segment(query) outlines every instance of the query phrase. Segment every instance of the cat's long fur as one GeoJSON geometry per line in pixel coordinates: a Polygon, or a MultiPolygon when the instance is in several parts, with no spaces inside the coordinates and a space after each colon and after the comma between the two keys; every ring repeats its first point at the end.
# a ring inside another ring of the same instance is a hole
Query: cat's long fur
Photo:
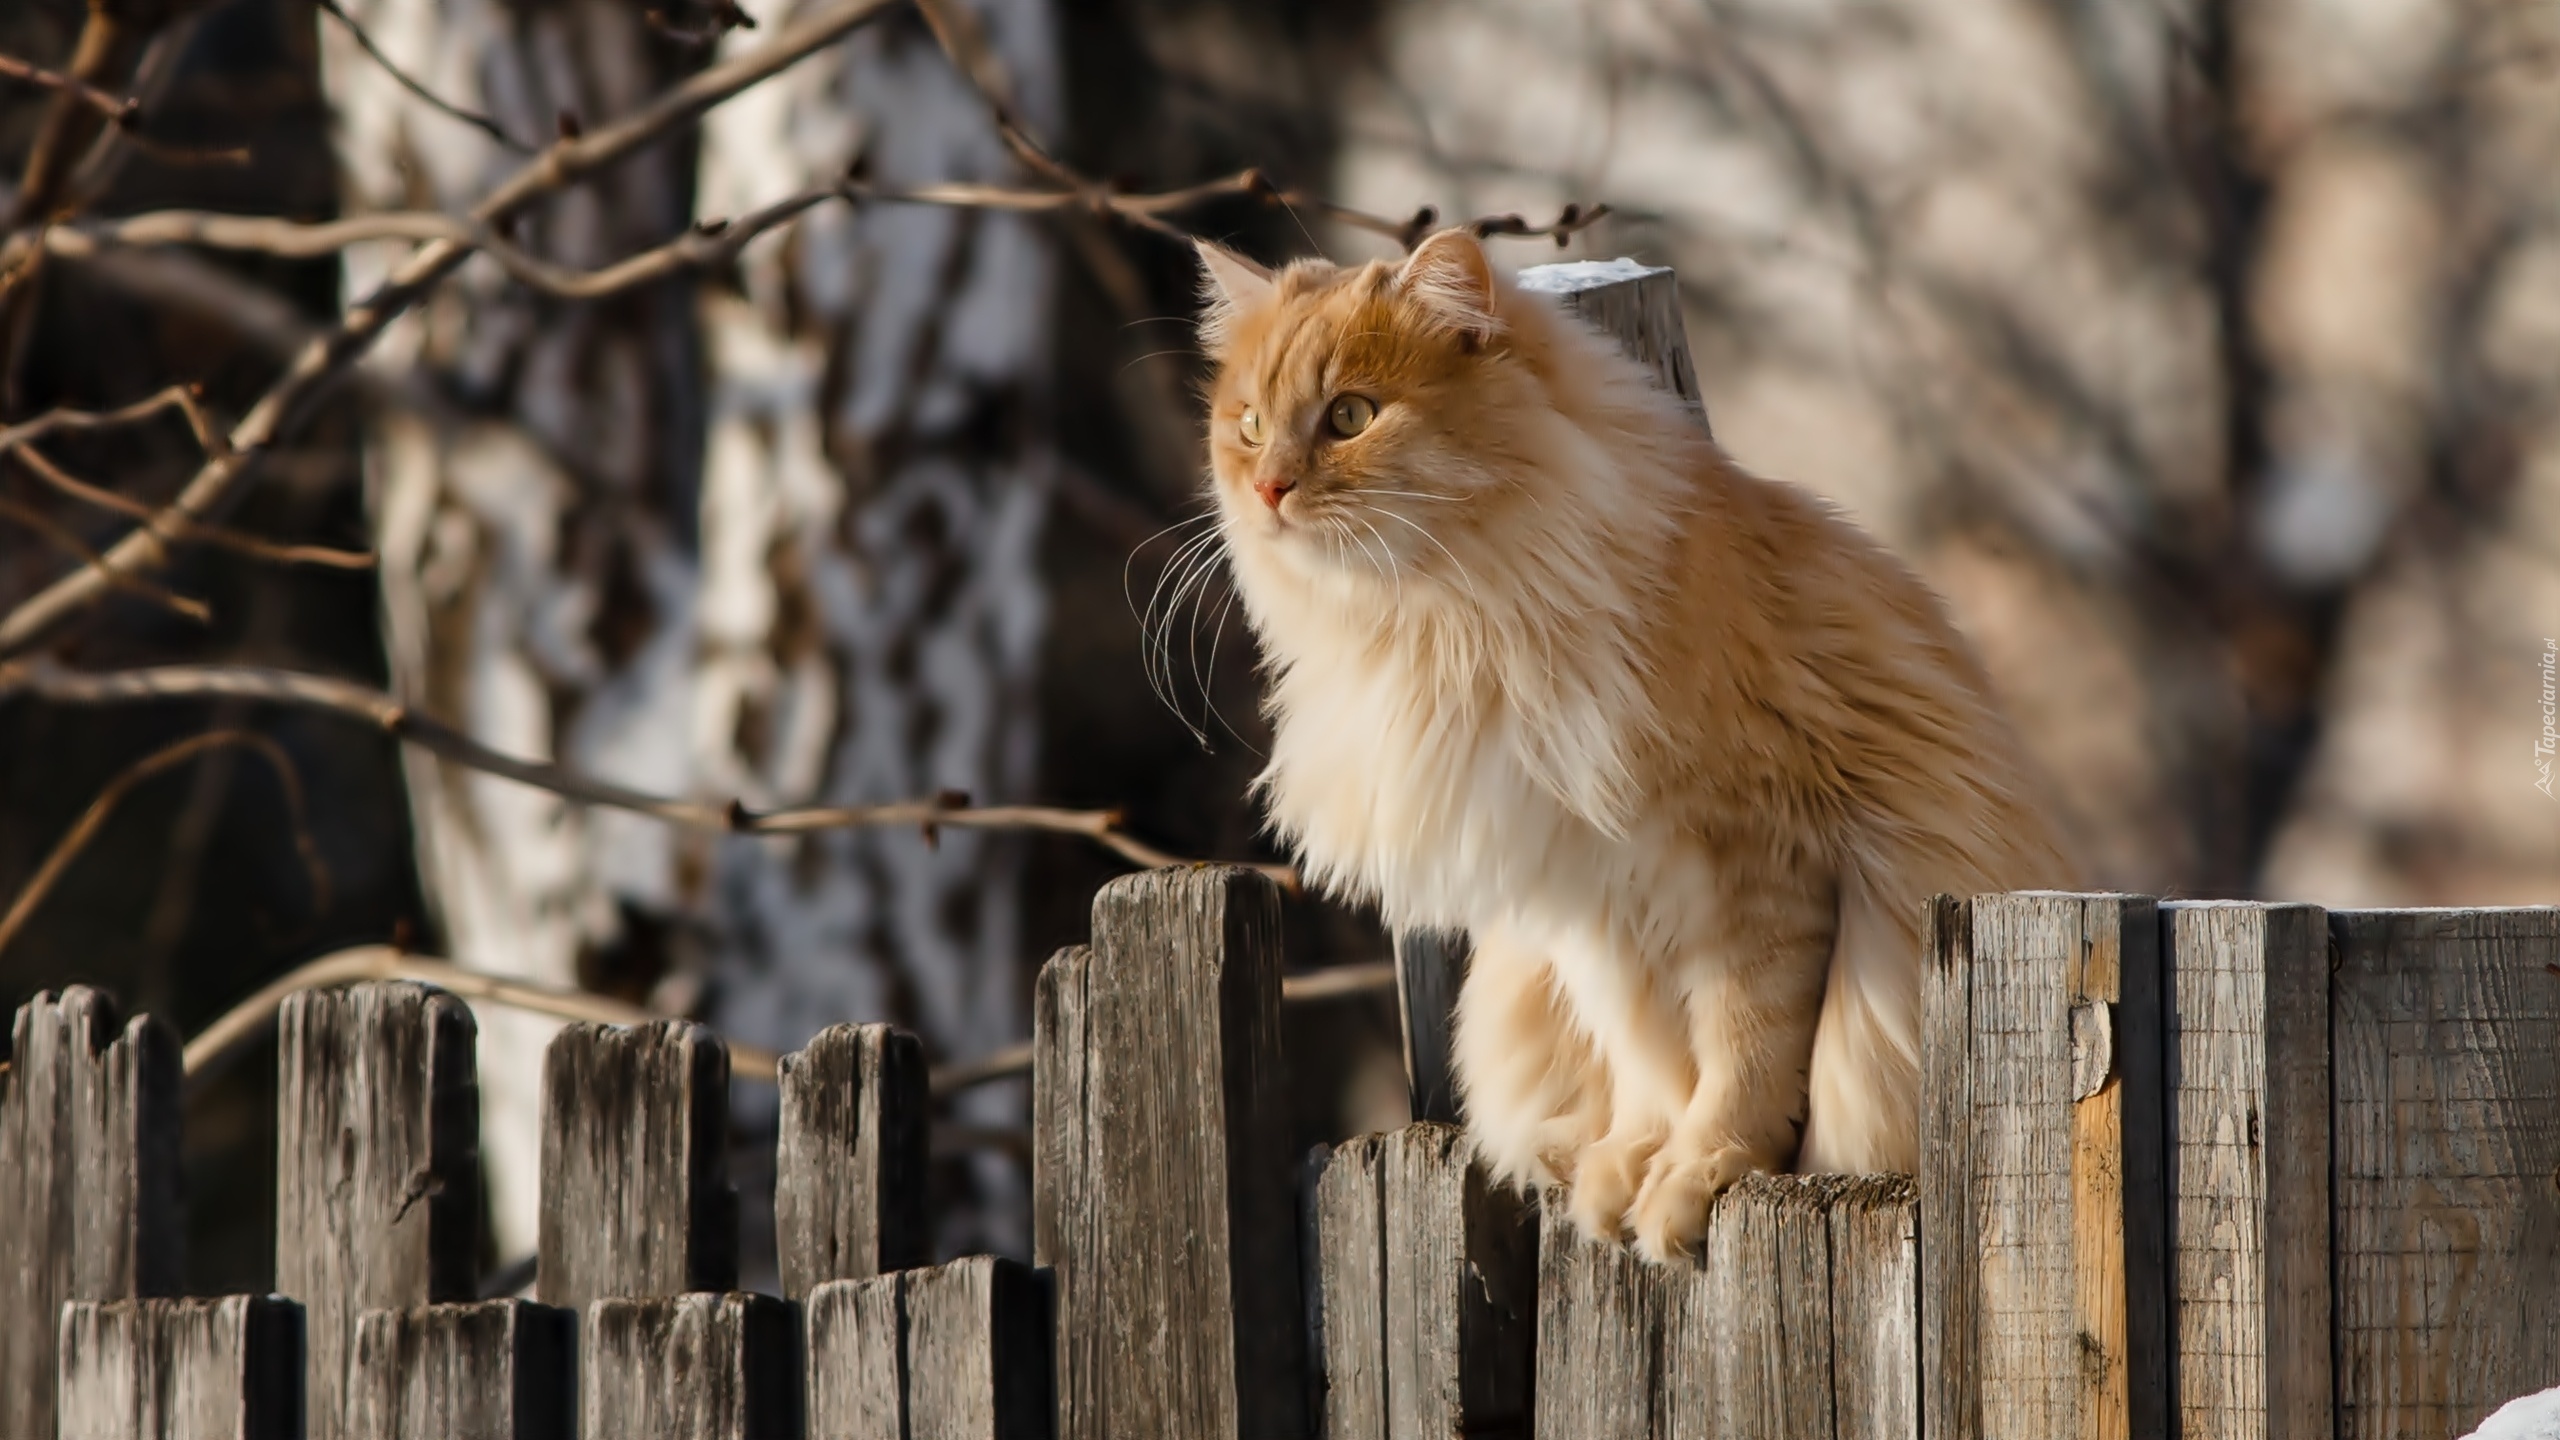
{"type": "Polygon", "coordinates": [[[1211,246],[1205,338],[1220,365],[1210,406],[1213,483],[1226,549],[1267,666],[1276,744],[1259,786],[1272,818],[1322,888],[1377,904],[1392,926],[1466,928],[1476,949],[1459,1008],[1456,1061],[1470,1127],[1489,1163],[1516,1184],[1569,1183],[1577,1223],[1663,1256],[1695,1240],[1715,1194],[1751,1169],[1911,1170],[1917,1158],[1919,919],[1928,896],[2067,884],[2076,878],[1982,672],[1922,582],[1820,499],[1740,471],[1684,409],[1601,336],[1494,277],[1475,239],[1448,231],[1398,266],[1298,264],[1274,276],[1211,246]],[[1375,420],[1348,438],[1329,430],[1330,407],[1344,395],[1375,402],[1375,420]]]}

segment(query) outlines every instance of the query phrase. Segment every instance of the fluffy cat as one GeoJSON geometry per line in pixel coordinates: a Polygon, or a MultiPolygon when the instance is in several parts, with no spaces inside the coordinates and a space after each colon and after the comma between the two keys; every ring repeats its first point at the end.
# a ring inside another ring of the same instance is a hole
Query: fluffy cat
{"type": "Polygon", "coordinates": [[[1752,1170],[1912,1170],[1917,1158],[1919,923],[1926,897],[2068,884],[2077,878],[1982,672],[1924,584],[1819,498],[1740,471],[1685,409],[1604,337],[1496,277],[1471,234],[1435,234],[1400,264],[1297,263],[1276,274],[1206,244],[1213,487],[1224,546],[1265,662],[1276,740],[1258,792],[1314,882],[1405,927],[1465,928],[1475,944],[1458,1011],[1455,1061],[1469,1127],[1490,1167],[1518,1186],[1568,1185],[1576,1224],[1662,1259],[1698,1240],[1716,1194],[1752,1170]]]}

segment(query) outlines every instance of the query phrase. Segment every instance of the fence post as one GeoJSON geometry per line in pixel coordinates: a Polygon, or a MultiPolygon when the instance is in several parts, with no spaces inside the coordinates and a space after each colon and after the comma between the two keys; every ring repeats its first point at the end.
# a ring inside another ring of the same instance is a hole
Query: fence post
{"type": "Polygon", "coordinates": [[[165,1026],[143,1016],[121,1026],[111,997],[74,985],[58,996],[42,992],[16,1011],[0,1073],[0,1436],[54,1436],[60,1321],[67,1300],[101,1301],[174,1294],[180,1287],[182,1235],[178,1042],[165,1026]]]}
{"type": "Polygon", "coordinates": [[[1330,1440],[1387,1440],[1388,1436],[1487,1434],[1526,1430],[1531,1411],[1536,1323],[1536,1230],[1526,1207],[1473,1164],[1463,1133],[1447,1125],[1417,1124],[1383,1136],[1361,1137],[1333,1150],[1313,1188],[1315,1251],[1309,1257],[1320,1295],[1319,1343],[1311,1348],[1324,1367],[1322,1434],[1330,1440]]]}
{"type": "Polygon", "coordinates": [[[779,1064],[780,1109],[775,1208],[779,1269],[784,1295],[797,1301],[826,1281],[867,1277],[924,1264],[931,1258],[924,1203],[927,1150],[927,1073],[920,1044],[914,1036],[885,1025],[829,1027],[779,1064]]]}
{"type": "Polygon", "coordinates": [[[806,1421],[810,1435],[818,1437],[906,1437],[906,1401],[908,1370],[905,1276],[899,1271],[867,1278],[822,1282],[803,1298],[806,1353],[806,1421]]]}
{"type": "Polygon", "coordinates": [[[2178,1402],[2184,1434],[2254,1440],[2333,1440],[2330,1244],[2329,953],[2327,919],[2316,906],[2218,903],[2163,906],[2164,961],[2170,983],[2170,1145],[2178,1402]]]}
{"type": "Polygon", "coordinates": [[[2163,995],[2157,905],[2145,896],[2027,894],[1979,896],[1957,915],[1936,906],[1924,1021],[1923,1266],[1927,1434],[1947,1440],[2113,1440],[2169,1434],[2170,1386],[2163,995]]]}
{"type": "Polygon", "coordinates": [[[545,1055],[537,1287],[542,1302],[582,1312],[592,1300],[730,1290],[736,1280],[736,1197],[727,1179],[728,1057],[724,1044],[704,1026],[671,1021],[626,1028],[581,1023],[562,1029],[545,1055]]]}
{"type": "Polygon", "coordinates": [[[73,1302],[60,1318],[60,1407],[58,1440],[301,1440],[304,1354],[300,1306],[283,1297],[236,1295],[212,1299],[73,1302]]]}
{"type": "Polygon", "coordinates": [[[1280,1048],[1278,892],[1268,879],[1238,868],[1194,867],[1123,877],[1096,897],[1092,948],[1054,958],[1041,976],[1035,1030],[1036,1254],[1059,1277],[1059,1434],[1067,1440],[1165,1434],[1207,1440],[1302,1436],[1304,1328],[1298,1269],[1295,1185],[1280,1048]]]}
{"type": "Polygon", "coordinates": [[[2337,1434],[2344,1440],[2434,1440],[2466,1433],[2506,1399],[2560,1382],[2560,1164],[2560,978],[2545,968],[2560,961],[2560,909],[2341,912],[2328,917],[2337,948],[2332,1000],[2335,1256],[2339,1408],[2337,1434]]]}
{"type": "Polygon", "coordinates": [[[354,1332],[362,1311],[469,1299],[474,1293],[478,1215],[478,1107],[472,1014],[461,1000],[423,985],[391,980],[287,996],[279,1017],[275,1284],[303,1305],[308,1366],[305,1406],[310,1440],[337,1440],[349,1434],[346,1398],[354,1332]]]}
{"type": "Polygon", "coordinates": [[[1837,1440],[1919,1440],[1923,1432],[1920,1382],[1918,1190],[1910,1177],[1862,1176],[1847,1180],[1831,1201],[1830,1224],[1833,1407],[1837,1440]]]}
{"type": "Polygon", "coordinates": [[[1541,1202],[1536,1357],[1535,1434],[1590,1440],[1648,1440],[1656,1434],[1654,1404],[1661,1383],[1665,1296],[1660,1282],[1628,1246],[1584,1238],[1567,1217],[1566,1191],[1548,1191],[1541,1202]]]}
{"type": "Polygon", "coordinates": [[[792,1306],[771,1297],[745,1293],[692,1293],[651,1299],[597,1299],[582,1314],[579,1433],[587,1440],[796,1440],[802,1434],[800,1357],[792,1306]]]}
{"type": "Polygon", "coordinates": [[[483,1303],[432,1305],[400,1310],[371,1310],[359,1316],[352,1342],[346,1430],[361,1440],[569,1440],[576,1434],[571,1400],[577,1353],[571,1312],[519,1299],[483,1303]]]}

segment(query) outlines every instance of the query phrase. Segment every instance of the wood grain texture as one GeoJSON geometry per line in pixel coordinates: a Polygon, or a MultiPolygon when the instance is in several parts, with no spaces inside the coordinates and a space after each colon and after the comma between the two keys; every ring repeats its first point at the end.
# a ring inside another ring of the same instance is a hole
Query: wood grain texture
{"type": "Polygon", "coordinates": [[[307,1356],[306,1417],[311,1440],[348,1437],[345,1374],[360,1313],[470,1299],[474,1292],[479,1204],[478,1117],[474,1020],[464,1001],[422,984],[392,980],[289,995],[277,1019],[279,1044],[275,1286],[304,1305],[307,1356]]]}
{"type": "Polygon", "coordinates": [[[1400,933],[1393,940],[1405,1067],[1408,1080],[1409,1119],[1456,1124],[1459,1114],[1453,1059],[1454,1010],[1467,968],[1469,948],[1464,932],[1417,931],[1400,933]]]}
{"type": "Polygon", "coordinates": [[[1373,1134],[1356,1137],[1331,1148],[1318,1163],[1309,1198],[1311,1243],[1307,1250],[1313,1326],[1309,1350],[1320,1377],[1314,1433],[1328,1440],[1381,1440],[1387,1433],[1386,1279],[1383,1160],[1387,1137],[1373,1134]]]}
{"type": "Polygon", "coordinates": [[[863,1440],[905,1436],[907,1358],[904,1273],[895,1272],[864,1279],[823,1282],[802,1300],[805,1329],[805,1416],[809,1440],[863,1440]]]}
{"type": "Polygon", "coordinates": [[[1685,1264],[1661,1267],[1651,1273],[1662,1294],[1662,1352],[1654,1434],[1667,1440],[1829,1440],[1833,1432],[1830,1204],[1849,1183],[1840,1177],[1753,1175],[1719,1197],[1698,1257],[1685,1264]]]}
{"type": "Polygon", "coordinates": [[[2560,1384],[2560,982],[2545,967],[2560,960],[2560,911],[2547,909],[2341,912],[2329,916],[2338,956],[2332,983],[2332,1105],[2340,1437],[2349,1440],[2443,1440],[2464,1434],[2507,1398],[2560,1384]]]}
{"type": "Polygon", "coordinates": [[[545,1054],[537,1290],[542,1302],[579,1311],[596,1299],[668,1296],[689,1291],[724,1291],[736,1283],[737,1199],[727,1180],[728,1059],[725,1047],[705,1026],[673,1021],[633,1027],[575,1024],[562,1029],[545,1054]]]}
{"type": "Polygon", "coordinates": [[[63,1310],[59,1328],[59,1440],[299,1440],[304,1433],[302,1407],[303,1356],[301,1308],[283,1297],[238,1295],[209,1299],[153,1299],[70,1303],[63,1310]]]}
{"type": "Polygon", "coordinates": [[[1663,1286],[1629,1248],[1583,1238],[1565,1216],[1564,1192],[1550,1191],[1541,1203],[1534,1435],[1582,1440],[1649,1440],[1655,1433],[1655,1408],[1663,1341],[1663,1286]]]}
{"type": "Polygon", "coordinates": [[[933,1268],[905,1272],[906,1440],[1046,1440],[1051,1434],[1047,1299],[1040,1276],[1017,1261],[977,1255],[933,1268]]]}
{"type": "Polygon", "coordinates": [[[2333,1435],[2330,1259],[2329,972],[2326,916],[2314,906],[2219,903],[2163,906],[2170,1007],[2170,1140],[2178,1399],[2181,1433],[2189,1440],[2330,1440],[2333,1435]]]}
{"type": "Polygon", "coordinates": [[[1534,1392],[1537,1266],[1535,1221],[1513,1193],[1493,1183],[1472,1157],[1463,1133],[1454,1126],[1424,1123],[1385,1136],[1381,1170],[1387,1436],[1392,1440],[1527,1433],[1534,1392]]]}
{"type": "Polygon", "coordinates": [[[15,1013],[0,1074],[0,1436],[50,1436],[54,1433],[59,1320],[67,1300],[103,1301],[173,1294],[179,1287],[183,1229],[179,1127],[180,1053],[174,1034],[146,1016],[120,1026],[116,1003],[102,992],[74,985],[61,994],[39,993],[15,1013]]]}
{"type": "Polygon", "coordinates": [[[1522,289],[1552,296],[1567,310],[1616,340],[1628,354],[1652,368],[1663,386],[1685,402],[1705,426],[1707,415],[1685,331],[1675,273],[1667,267],[1646,267],[1624,259],[1607,262],[1573,262],[1525,268],[1517,280],[1522,289]]]}
{"type": "Polygon", "coordinates": [[[1077,1342],[1076,1317],[1084,1311],[1080,1284],[1084,1265],[1100,1262],[1100,1230],[1092,1190],[1092,1162],[1088,1003],[1091,950],[1072,946],[1055,953],[1035,979],[1033,1048],[1033,1209],[1034,1259],[1050,1276],[1056,1322],[1052,1334],[1054,1418],[1060,1436],[1080,1435],[1069,1422],[1096,1383],[1091,1372],[1102,1353],[1099,1347],[1077,1342]]]}
{"type": "Polygon", "coordinates": [[[1919,1222],[1917,1188],[1909,1176],[1863,1176],[1844,1180],[1830,1204],[1833,1425],[1837,1440],[1918,1440],[1922,1433],[1919,1329],[1919,1222]]]}
{"type": "Polygon", "coordinates": [[[580,1327],[579,1433],[586,1440],[795,1440],[802,1434],[801,1363],[796,1318],[790,1305],[773,1297],[743,1293],[692,1293],[652,1299],[602,1299],[589,1304],[580,1327]]]}
{"type": "Polygon", "coordinates": [[[575,1315],[521,1299],[366,1311],[356,1321],[348,1369],[346,1434],[373,1440],[566,1440],[574,1434],[575,1315]]]}
{"type": "Polygon", "coordinates": [[[1921,1258],[1920,1324],[1923,1431],[1934,1440],[1979,1440],[1983,1433],[1979,1386],[1975,1384],[1980,1288],[1979,1222],[1975,1212],[1972,1034],[1972,910],[1969,902],[1938,894],[1923,917],[1923,1045],[1920,1172],[1916,1179],[1921,1258]]]}
{"type": "Polygon", "coordinates": [[[2157,905],[2145,897],[2035,893],[1979,897],[1970,904],[1969,945],[1946,944],[1942,914],[1925,1025],[1928,1132],[1923,1150],[1923,1208],[1961,1193],[1959,1214],[1930,1223],[1924,1273],[1930,1433],[1976,1435],[1982,1440],[2121,1440],[2165,1434],[2170,1423],[2164,1041],[2157,905]]]}
{"type": "Polygon", "coordinates": [[[825,1281],[861,1278],[925,1264],[931,1257],[925,1210],[927,1151],[927,1070],[918,1038],[887,1025],[830,1026],[779,1064],[780,1109],[775,1200],[779,1268],[785,1296],[798,1300],[825,1281]]]}
{"type": "Polygon", "coordinates": [[[1061,1434],[1079,1440],[1160,1433],[1210,1440],[1303,1436],[1305,1326],[1298,1273],[1296,1193],[1279,1039],[1278,895],[1270,881],[1252,871],[1196,866],[1121,878],[1096,897],[1092,949],[1070,965],[1053,959],[1039,989],[1034,1151],[1039,1202],[1076,1208],[1036,1218],[1037,1259],[1059,1275],[1061,1434]]]}

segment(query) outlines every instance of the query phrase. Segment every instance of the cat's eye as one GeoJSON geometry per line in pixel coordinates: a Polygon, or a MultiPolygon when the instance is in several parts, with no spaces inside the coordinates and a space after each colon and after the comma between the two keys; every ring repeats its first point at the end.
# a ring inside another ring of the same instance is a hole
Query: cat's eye
{"type": "Polygon", "coordinates": [[[1337,398],[1329,408],[1327,416],[1328,427],[1336,436],[1347,438],[1358,435],[1368,427],[1378,413],[1376,403],[1367,397],[1358,395],[1345,395],[1337,398]]]}
{"type": "Polygon", "coordinates": [[[1245,443],[1250,446],[1260,446],[1265,439],[1263,422],[1256,408],[1246,407],[1242,412],[1239,422],[1239,431],[1245,443]]]}

